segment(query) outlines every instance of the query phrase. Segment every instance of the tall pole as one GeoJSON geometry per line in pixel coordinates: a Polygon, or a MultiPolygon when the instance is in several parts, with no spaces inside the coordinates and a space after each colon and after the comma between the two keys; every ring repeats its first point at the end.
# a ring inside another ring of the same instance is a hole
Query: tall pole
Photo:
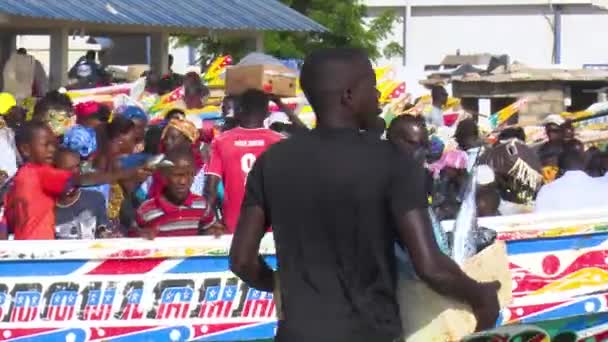
{"type": "Polygon", "coordinates": [[[562,7],[556,4],[553,8],[554,21],[553,30],[554,39],[553,40],[554,45],[553,48],[554,53],[553,56],[553,64],[561,64],[561,56],[562,50],[561,52],[562,44],[561,46],[562,30],[562,25],[561,21],[562,7]]]}

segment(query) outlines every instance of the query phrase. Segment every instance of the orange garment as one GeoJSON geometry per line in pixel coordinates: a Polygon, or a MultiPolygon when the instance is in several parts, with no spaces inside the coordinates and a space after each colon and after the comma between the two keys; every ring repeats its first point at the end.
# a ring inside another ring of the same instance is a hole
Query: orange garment
{"type": "Polygon", "coordinates": [[[54,168],[48,165],[42,165],[27,163],[17,171],[10,189],[7,195],[6,217],[9,231],[13,231],[15,235],[15,240],[55,240],[55,215],[54,211],[56,200],[64,193],[71,188],[71,179],[73,175],[71,172],[54,168]]]}
{"type": "Polygon", "coordinates": [[[545,184],[547,184],[553,182],[556,178],[559,171],[559,168],[556,166],[544,166],[542,170],[543,179],[545,184]]]}

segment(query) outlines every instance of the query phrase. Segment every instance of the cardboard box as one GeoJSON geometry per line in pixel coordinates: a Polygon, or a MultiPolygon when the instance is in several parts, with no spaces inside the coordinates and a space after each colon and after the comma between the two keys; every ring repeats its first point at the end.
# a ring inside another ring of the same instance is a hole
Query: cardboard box
{"type": "Polygon", "coordinates": [[[237,66],[229,67],[226,72],[226,93],[229,95],[239,95],[249,89],[255,89],[259,90],[282,97],[295,97],[297,85],[297,73],[287,67],[276,65],[249,65],[245,66],[237,66]]]}
{"type": "MultiPolygon", "coordinates": [[[[436,342],[459,341],[466,336],[473,333],[476,326],[476,321],[469,306],[463,303],[442,296],[434,292],[423,282],[417,279],[404,279],[401,273],[398,285],[398,296],[404,333],[406,342],[436,342]]],[[[511,274],[509,270],[505,242],[497,242],[465,262],[462,267],[463,271],[471,277],[481,282],[500,281],[501,285],[498,295],[501,308],[506,307],[511,300],[512,288],[511,274]]]]}

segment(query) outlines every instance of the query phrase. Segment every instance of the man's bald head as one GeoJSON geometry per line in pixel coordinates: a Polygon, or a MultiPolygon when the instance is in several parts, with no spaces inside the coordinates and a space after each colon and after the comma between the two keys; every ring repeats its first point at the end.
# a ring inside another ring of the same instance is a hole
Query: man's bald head
{"type": "MultiPolygon", "coordinates": [[[[310,104],[318,115],[325,115],[340,109],[355,116],[360,123],[373,124],[378,113],[377,92],[375,88],[375,75],[367,54],[364,50],[351,48],[342,48],[338,49],[325,49],[314,52],[307,57],[302,68],[300,80],[302,88],[310,104]]],[[[321,121],[325,118],[319,117],[321,121]]]]}
{"type": "Polygon", "coordinates": [[[411,155],[420,162],[423,162],[426,158],[429,147],[429,138],[426,125],[424,119],[418,116],[402,115],[396,118],[392,121],[387,133],[387,139],[403,152],[411,155]]]}

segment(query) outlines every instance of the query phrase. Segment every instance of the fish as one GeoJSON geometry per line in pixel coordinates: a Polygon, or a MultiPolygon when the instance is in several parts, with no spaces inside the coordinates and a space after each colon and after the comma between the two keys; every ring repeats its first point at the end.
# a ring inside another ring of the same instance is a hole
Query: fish
{"type": "Polygon", "coordinates": [[[174,163],[169,160],[167,160],[165,155],[163,154],[153,156],[146,161],[146,166],[151,169],[154,169],[166,167],[170,167],[174,166],[174,163]]]}
{"type": "Polygon", "coordinates": [[[477,249],[474,232],[477,230],[477,208],[476,203],[477,173],[476,167],[474,167],[467,180],[465,191],[464,199],[456,218],[453,234],[452,258],[458,265],[462,265],[465,260],[476,254],[477,249]]]}

